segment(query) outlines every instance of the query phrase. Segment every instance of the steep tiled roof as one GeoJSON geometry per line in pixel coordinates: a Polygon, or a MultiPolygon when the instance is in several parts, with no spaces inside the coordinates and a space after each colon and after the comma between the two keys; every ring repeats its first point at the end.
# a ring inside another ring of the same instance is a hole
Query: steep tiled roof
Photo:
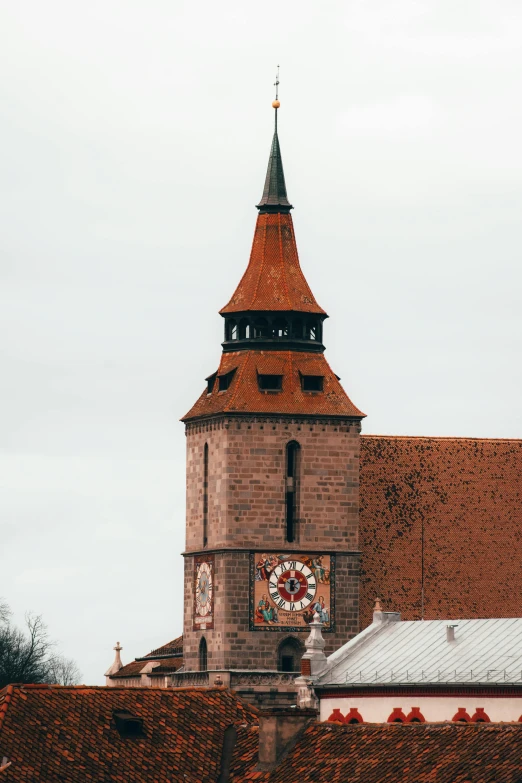
{"type": "MultiPolygon", "coordinates": [[[[264,779],[272,783],[421,783],[519,783],[522,773],[522,725],[510,724],[416,724],[356,725],[346,726],[325,723],[312,725],[303,734],[295,747],[270,775],[264,779]]],[[[264,780],[254,771],[245,780],[264,780]]]]}
{"type": "Polygon", "coordinates": [[[114,678],[135,677],[139,675],[141,671],[146,665],[146,661],[141,661],[135,660],[123,666],[117,673],[110,675],[111,679],[114,678]]]}
{"type": "Polygon", "coordinates": [[[370,623],[375,596],[382,597],[385,610],[399,610],[405,620],[421,619],[423,555],[424,548],[424,619],[510,617],[519,615],[522,584],[522,440],[497,440],[454,438],[363,436],[361,442],[360,489],[360,547],[362,551],[361,596],[361,623],[363,627],[370,623]]]}
{"type": "MultiPolygon", "coordinates": [[[[225,689],[172,689],[77,687],[14,685],[0,691],[0,758],[6,756],[11,765],[4,775],[6,781],[25,781],[82,783],[112,782],[141,783],[218,780],[224,731],[232,723],[240,725],[256,723],[256,712],[225,689]],[[127,711],[143,720],[143,737],[121,737],[112,717],[115,711],[127,711]]],[[[232,763],[231,781],[241,781],[246,766],[255,761],[254,740],[249,732],[240,729],[232,763]]]]}
{"type": "Polygon", "coordinates": [[[214,384],[214,391],[209,395],[205,390],[196,403],[183,419],[187,420],[219,413],[250,413],[339,416],[360,418],[365,416],[350,400],[322,354],[289,351],[283,352],[241,351],[222,354],[218,376],[236,370],[231,385],[226,391],[218,392],[218,380],[214,384]],[[281,392],[264,392],[259,389],[258,374],[283,374],[283,387],[281,392]],[[324,377],[323,392],[304,392],[301,387],[300,375],[319,375],[324,377]]]}
{"type": "Polygon", "coordinates": [[[249,311],[300,311],[306,313],[326,314],[324,310],[318,305],[300,267],[291,214],[265,214],[258,215],[249,264],[236,290],[228,304],[221,310],[221,314],[249,311]]]}
{"type": "Polygon", "coordinates": [[[183,648],[183,635],[177,637],[173,640],[165,644],[158,648],[154,649],[143,658],[148,658],[155,659],[155,656],[162,655],[172,655],[178,652],[182,652],[183,648]]]}
{"type": "MultiPolygon", "coordinates": [[[[138,676],[147,666],[147,660],[137,659],[124,666],[115,674],[111,675],[111,679],[134,677],[138,676]]],[[[148,673],[151,675],[168,672],[176,671],[183,666],[183,657],[175,657],[173,658],[162,658],[158,660],[158,666],[156,666],[148,673]]],[[[152,656],[149,661],[155,660],[152,656]]]]}

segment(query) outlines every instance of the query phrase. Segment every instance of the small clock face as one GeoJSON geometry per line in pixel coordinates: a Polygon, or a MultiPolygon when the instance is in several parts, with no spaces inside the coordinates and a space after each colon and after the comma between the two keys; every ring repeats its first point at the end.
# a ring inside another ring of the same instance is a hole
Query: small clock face
{"type": "Polygon", "coordinates": [[[212,569],[209,563],[203,562],[198,564],[196,578],[196,611],[199,616],[206,616],[211,613],[213,589],[212,580],[212,569]]]}
{"type": "Polygon", "coordinates": [[[316,576],[308,566],[297,560],[289,560],[281,562],[271,573],[269,580],[269,591],[272,599],[279,609],[287,611],[298,611],[306,609],[314,599],[316,588],[316,576]]]}

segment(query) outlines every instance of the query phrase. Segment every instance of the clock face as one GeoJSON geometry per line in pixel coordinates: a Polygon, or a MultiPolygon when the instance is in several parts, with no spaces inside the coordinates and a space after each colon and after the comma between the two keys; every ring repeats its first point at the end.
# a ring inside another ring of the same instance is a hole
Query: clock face
{"type": "Polygon", "coordinates": [[[295,560],[285,560],[275,567],[270,574],[268,586],[270,596],[275,605],[282,610],[291,612],[305,610],[314,599],[317,587],[317,579],[315,574],[305,563],[295,560]]]}
{"type": "Polygon", "coordinates": [[[212,598],[213,594],[212,571],[212,567],[210,563],[202,562],[197,565],[195,592],[196,606],[196,614],[202,617],[207,617],[212,611],[212,598]]]}

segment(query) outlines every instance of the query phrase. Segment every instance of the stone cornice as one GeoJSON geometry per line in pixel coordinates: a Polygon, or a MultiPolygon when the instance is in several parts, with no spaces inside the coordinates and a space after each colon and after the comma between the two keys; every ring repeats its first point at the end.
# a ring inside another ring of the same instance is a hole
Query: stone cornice
{"type": "Polygon", "coordinates": [[[295,415],[276,414],[278,415],[231,413],[219,413],[197,419],[193,419],[186,422],[186,434],[197,432],[206,432],[219,429],[226,429],[232,426],[240,427],[258,424],[261,429],[263,425],[281,424],[288,427],[297,425],[298,430],[301,426],[330,426],[337,427],[341,431],[351,431],[360,435],[361,429],[361,422],[359,418],[339,416],[295,415]]]}

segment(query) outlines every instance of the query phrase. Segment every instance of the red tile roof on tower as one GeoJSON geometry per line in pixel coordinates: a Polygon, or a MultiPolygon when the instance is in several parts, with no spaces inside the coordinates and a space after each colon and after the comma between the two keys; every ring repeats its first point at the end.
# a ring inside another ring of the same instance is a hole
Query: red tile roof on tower
{"type": "Polygon", "coordinates": [[[40,685],[11,685],[0,691],[0,761],[4,756],[11,764],[1,780],[17,783],[23,781],[82,783],[114,782],[145,783],[184,781],[217,781],[219,774],[225,729],[232,724],[238,725],[238,739],[233,753],[230,782],[241,783],[246,768],[257,762],[257,745],[250,734],[240,728],[256,723],[257,712],[223,688],[193,689],[113,688],[77,686],[71,687],[40,685]],[[127,712],[144,722],[141,736],[125,736],[118,730],[115,713],[127,712]]]}
{"type": "Polygon", "coordinates": [[[252,351],[237,351],[223,354],[217,375],[218,378],[234,371],[231,383],[227,390],[219,392],[219,380],[215,380],[212,394],[205,390],[190,411],[183,417],[183,421],[221,413],[245,413],[335,416],[361,418],[365,415],[351,402],[336,376],[329,366],[323,354],[287,351],[274,352],[252,351]],[[258,376],[264,374],[282,374],[282,390],[278,392],[266,392],[259,389],[258,376]],[[314,375],[323,377],[323,392],[307,392],[302,389],[301,376],[314,375]]]}
{"type": "Polygon", "coordinates": [[[405,620],[421,619],[423,606],[425,619],[452,618],[491,618],[520,617],[522,586],[522,440],[418,437],[362,436],[360,463],[360,546],[362,553],[360,596],[361,627],[371,623],[373,602],[378,595],[387,611],[399,610],[405,620]]]}
{"type": "Polygon", "coordinates": [[[306,313],[325,314],[324,310],[319,306],[304,276],[300,266],[291,214],[263,213],[258,216],[250,258],[247,269],[229,303],[219,311],[222,315],[235,312],[256,311],[300,311],[306,313]]]}

